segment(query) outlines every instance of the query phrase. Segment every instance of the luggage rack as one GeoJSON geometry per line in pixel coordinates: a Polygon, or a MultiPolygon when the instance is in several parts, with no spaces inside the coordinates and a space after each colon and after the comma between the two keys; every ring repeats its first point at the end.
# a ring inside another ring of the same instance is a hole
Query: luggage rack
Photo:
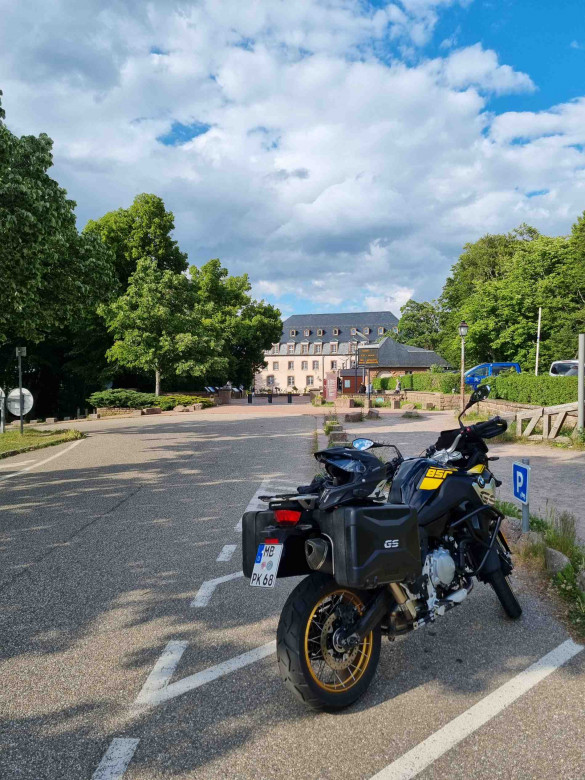
{"type": "Polygon", "coordinates": [[[269,509],[290,508],[290,504],[300,505],[303,510],[311,510],[315,509],[318,499],[318,494],[307,494],[289,493],[287,494],[279,494],[271,496],[259,496],[259,500],[269,504],[269,509]]]}

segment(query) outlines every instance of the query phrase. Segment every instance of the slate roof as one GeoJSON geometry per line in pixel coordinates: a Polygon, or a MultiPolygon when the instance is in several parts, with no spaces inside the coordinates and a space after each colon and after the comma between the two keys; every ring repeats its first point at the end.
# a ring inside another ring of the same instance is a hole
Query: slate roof
{"type": "MultiPolygon", "coordinates": [[[[384,368],[428,368],[432,365],[448,366],[448,362],[434,351],[408,345],[404,345],[397,342],[391,338],[387,338],[379,343],[378,348],[379,352],[378,363],[379,367],[384,368]]],[[[369,347],[374,347],[374,344],[370,344],[369,347]]]]}
{"type": "Polygon", "coordinates": [[[398,319],[391,311],[382,311],[380,312],[364,312],[313,314],[292,315],[284,321],[281,342],[294,342],[298,344],[303,341],[308,342],[337,340],[341,342],[350,340],[352,327],[356,328],[363,333],[365,328],[370,328],[369,338],[374,341],[378,336],[378,328],[383,326],[387,332],[398,326],[398,319]],[[316,334],[319,328],[325,332],[321,337],[316,334]],[[297,331],[296,336],[290,336],[291,328],[297,331]],[[334,327],[339,329],[339,335],[333,335],[334,327]],[[309,336],[304,335],[305,328],[310,330],[309,336]]]}

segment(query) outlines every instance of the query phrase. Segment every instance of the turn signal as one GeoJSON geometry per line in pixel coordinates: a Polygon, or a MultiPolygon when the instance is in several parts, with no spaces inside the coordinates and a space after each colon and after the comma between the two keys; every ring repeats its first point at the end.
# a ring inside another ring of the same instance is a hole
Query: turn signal
{"type": "Polygon", "coordinates": [[[289,510],[284,509],[275,510],[275,517],[276,521],[280,524],[287,525],[294,525],[298,523],[301,517],[301,511],[289,510]]]}

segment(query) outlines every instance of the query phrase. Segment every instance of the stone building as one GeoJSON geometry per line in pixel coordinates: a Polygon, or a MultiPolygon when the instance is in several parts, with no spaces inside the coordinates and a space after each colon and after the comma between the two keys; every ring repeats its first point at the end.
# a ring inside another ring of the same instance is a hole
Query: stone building
{"type": "Polygon", "coordinates": [[[357,346],[371,343],[391,332],[397,333],[398,319],[391,311],[367,312],[293,315],[283,322],[281,341],[265,352],[266,367],[255,376],[255,387],[257,391],[271,389],[276,392],[285,392],[294,388],[301,392],[313,389],[323,389],[325,374],[334,371],[338,373],[354,364],[357,346]],[[367,340],[357,336],[359,331],[367,340]]]}

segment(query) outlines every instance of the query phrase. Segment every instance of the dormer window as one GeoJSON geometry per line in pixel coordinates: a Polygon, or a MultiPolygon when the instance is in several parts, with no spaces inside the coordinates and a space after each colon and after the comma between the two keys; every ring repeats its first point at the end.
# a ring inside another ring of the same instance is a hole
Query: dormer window
{"type": "Polygon", "coordinates": [[[290,332],[290,336],[293,337],[297,335],[297,331],[295,329],[291,329],[290,332]]]}
{"type": "Polygon", "coordinates": [[[306,337],[310,336],[310,329],[304,329],[304,336],[306,337]]]}
{"type": "Polygon", "coordinates": [[[317,331],[317,335],[319,336],[323,336],[324,334],[324,330],[322,329],[318,329],[317,331]]]}
{"type": "Polygon", "coordinates": [[[332,332],[334,336],[338,336],[339,334],[339,328],[334,328],[333,327],[332,332]]]}
{"type": "Polygon", "coordinates": [[[394,333],[398,333],[398,327],[396,326],[395,325],[392,329],[394,333]]]}
{"type": "Polygon", "coordinates": [[[385,328],[383,327],[379,327],[378,330],[378,335],[384,335],[385,331],[385,328]]]}
{"type": "Polygon", "coordinates": [[[273,344],[272,347],[272,353],[275,354],[279,354],[280,344],[273,344]]]}
{"type": "Polygon", "coordinates": [[[338,343],[336,342],[331,342],[330,346],[331,348],[331,354],[337,354],[338,350],[338,343]]]}
{"type": "Polygon", "coordinates": [[[357,328],[351,328],[351,335],[354,336],[357,334],[357,328]]]}
{"type": "Polygon", "coordinates": [[[301,345],[301,354],[308,354],[309,348],[309,347],[308,343],[304,342],[301,345]]]}
{"type": "Polygon", "coordinates": [[[363,330],[363,332],[365,335],[369,335],[370,333],[370,329],[369,327],[365,327],[363,330]]]}

